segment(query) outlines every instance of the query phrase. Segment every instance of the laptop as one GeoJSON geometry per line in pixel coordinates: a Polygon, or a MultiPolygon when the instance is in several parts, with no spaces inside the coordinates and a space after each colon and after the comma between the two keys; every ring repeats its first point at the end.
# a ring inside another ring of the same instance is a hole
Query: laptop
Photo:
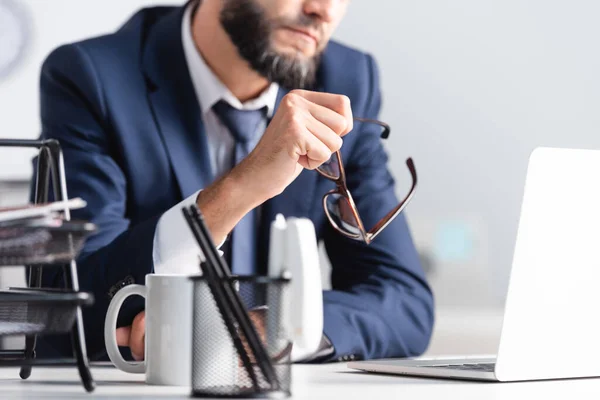
{"type": "Polygon", "coordinates": [[[600,151],[550,148],[537,148],[530,155],[526,180],[498,351],[496,357],[484,358],[472,357],[452,359],[391,359],[349,362],[349,368],[372,372],[417,376],[495,381],[501,382],[569,378],[600,377],[600,151]]]}

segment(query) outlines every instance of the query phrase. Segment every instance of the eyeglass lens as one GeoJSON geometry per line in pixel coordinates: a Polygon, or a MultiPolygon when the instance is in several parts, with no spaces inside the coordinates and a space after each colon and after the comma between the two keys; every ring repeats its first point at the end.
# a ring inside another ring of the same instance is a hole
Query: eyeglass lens
{"type": "Polygon", "coordinates": [[[349,236],[355,238],[361,237],[361,231],[357,219],[347,198],[337,193],[331,193],[326,196],[325,202],[326,206],[326,211],[337,228],[349,236]]]}

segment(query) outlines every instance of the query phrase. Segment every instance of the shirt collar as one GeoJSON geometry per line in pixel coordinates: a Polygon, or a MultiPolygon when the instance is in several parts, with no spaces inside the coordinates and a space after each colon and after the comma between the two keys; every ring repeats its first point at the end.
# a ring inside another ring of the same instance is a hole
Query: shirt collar
{"type": "Polygon", "coordinates": [[[279,87],[276,83],[271,83],[269,87],[256,98],[244,103],[240,102],[212,71],[206,63],[195,45],[192,35],[192,14],[194,7],[194,3],[191,3],[186,9],[183,17],[182,26],[182,40],[184,53],[196,95],[198,99],[203,114],[206,114],[218,101],[223,100],[230,104],[233,108],[253,110],[262,108],[266,106],[268,110],[267,114],[269,117],[273,115],[279,87]]]}

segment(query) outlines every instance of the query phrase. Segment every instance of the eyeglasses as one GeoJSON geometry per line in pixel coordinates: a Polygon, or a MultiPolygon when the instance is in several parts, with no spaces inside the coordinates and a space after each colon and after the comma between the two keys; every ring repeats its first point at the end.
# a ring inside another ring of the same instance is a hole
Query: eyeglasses
{"type": "MultiPolygon", "coordinates": [[[[340,233],[349,238],[370,244],[376,236],[380,233],[401,213],[412,198],[417,184],[417,177],[415,167],[412,158],[407,158],[406,163],[412,178],[412,184],[409,192],[401,202],[378,222],[372,229],[366,231],[353,199],[347,187],[344,168],[340,151],[336,151],[328,161],[316,169],[320,174],[336,183],[336,188],[325,194],[323,198],[323,207],[331,225],[340,233]]],[[[386,123],[376,120],[354,117],[354,121],[378,125],[382,130],[380,137],[387,140],[391,129],[386,123]]]]}

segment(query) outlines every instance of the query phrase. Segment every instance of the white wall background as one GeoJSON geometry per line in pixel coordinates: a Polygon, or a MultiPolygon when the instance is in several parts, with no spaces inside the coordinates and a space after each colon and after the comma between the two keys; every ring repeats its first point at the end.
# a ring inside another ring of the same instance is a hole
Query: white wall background
{"type": "MultiPolygon", "coordinates": [[[[0,0],[0,21],[2,21],[3,7],[17,8],[27,19],[28,23],[26,28],[29,38],[22,61],[14,72],[0,81],[0,137],[23,138],[36,138],[40,133],[38,88],[40,68],[43,61],[50,51],[62,44],[108,33],[115,30],[139,9],[145,6],[161,4],[183,4],[183,0],[111,0],[101,1],[79,0],[0,0]]],[[[0,149],[0,179],[9,179],[13,180],[28,179],[31,173],[29,152],[0,149]]],[[[2,40],[8,38],[10,26],[0,26],[0,52],[6,52],[12,49],[15,43],[2,40]]]]}
{"type": "Polygon", "coordinates": [[[600,54],[597,50],[597,41],[600,36],[600,2],[592,0],[357,0],[351,2],[347,16],[336,37],[373,53],[380,64],[385,103],[381,117],[394,127],[389,142],[392,167],[402,188],[407,186],[404,157],[413,156],[420,178],[420,189],[408,211],[416,239],[437,264],[432,279],[435,286],[438,303],[448,305],[502,304],[512,256],[528,155],[538,145],[592,148],[600,147],[600,54]]]}
{"type": "MultiPolygon", "coordinates": [[[[407,156],[414,157],[421,185],[408,213],[419,248],[433,267],[431,277],[439,304],[459,306],[502,304],[512,254],[528,154],[537,145],[595,148],[600,145],[600,77],[600,55],[598,49],[600,2],[592,0],[354,0],[336,35],[338,39],[374,54],[380,65],[384,100],[381,118],[392,125],[392,134],[387,144],[391,155],[391,167],[398,180],[400,197],[408,185],[404,161],[407,156]]],[[[180,3],[184,0],[108,0],[104,1],[60,0],[11,0],[29,8],[32,24],[32,43],[21,69],[0,83],[0,137],[35,137],[39,132],[37,87],[40,63],[50,50],[59,44],[114,30],[143,4],[180,3]]],[[[0,179],[24,179],[30,174],[29,161],[17,162],[13,152],[0,154],[0,179]]]]}

